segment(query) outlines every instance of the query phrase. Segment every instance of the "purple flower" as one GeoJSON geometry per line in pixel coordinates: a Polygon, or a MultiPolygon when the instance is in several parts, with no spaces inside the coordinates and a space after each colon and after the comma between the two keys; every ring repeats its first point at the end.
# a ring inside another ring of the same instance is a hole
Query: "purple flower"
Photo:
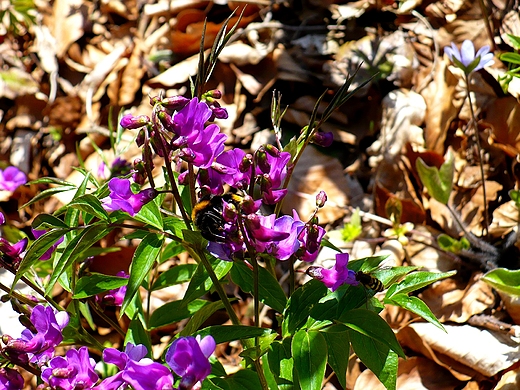
{"type": "Polygon", "coordinates": [[[280,152],[278,153],[266,153],[264,158],[264,154],[260,153],[260,158],[257,159],[257,163],[256,174],[259,175],[260,189],[264,203],[269,204],[277,204],[286,194],[288,189],[280,189],[288,173],[288,166],[291,156],[289,152],[280,152]]]}
{"type": "Polygon", "coordinates": [[[65,357],[58,356],[51,359],[47,367],[42,370],[41,378],[49,385],[51,389],[64,390],[77,390],[90,389],[95,385],[99,378],[94,370],[95,366],[95,360],[89,357],[88,348],[84,346],[78,350],[72,349],[67,351],[65,357]]]}
{"type": "MultiPolygon", "coordinates": [[[[64,237],[60,237],[40,258],[40,260],[44,261],[45,260],[49,260],[59,244],[64,241],[64,237]]],[[[31,229],[33,236],[37,239],[46,233],[46,230],[39,230],[31,229]]]]}
{"type": "Polygon", "coordinates": [[[3,170],[0,169],[0,190],[4,190],[13,192],[20,186],[27,183],[27,178],[25,174],[20,170],[14,166],[10,166],[3,170]]]}
{"type": "Polygon", "coordinates": [[[113,178],[109,181],[108,185],[110,192],[109,197],[101,199],[104,208],[108,211],[122,210],[133,216],[140,211],[142,207],[156,196],[156,191],[151,188],[143,190],[136,194],[131,191],[130,184],[130,180],[117,178],[113,178]]]}
{"type": "Polygon", "coordinates": [[[224,143],[227,137],[225,134],[220,133],[220,128],[215,124],[211,124],[204,128],[205,124],[212,115],[212,111],[205,102],[199,102],[197,98],[194,98],[174,116],[173,120],[175,124],[174,129],[177,137],[172,144],[181,148],[181,153],[178,155],[185,160],[200,168],[206,168],[210,167],[214,159],[224,151],[224,143]]]}
{"type": "Polygon", "coordinates": [[[97,390],[115,390],[120,388],[130,386],[135,390],[165,390],[173,388],[173,377],[170,371],[163,365],[145,357],[147,353],[147,348],[143,345],[139,345],[135,346],[131,343],[127,343],[124,353],[112,348],[108,348],[103,351],[103,360],[107,363],[115,364],[120,370],[118,373],[102,381],[99,385],[94,388],[97,390]]]}
{"type": "Polygon", "coordinates": [[[215,341],[212,336],[207,336],[202,339],[198,335],[196,338],[190,336],[178,338],[174,341],[166,353],[165,360],[167,364],[171,367],[174,373],[181,377],[179,386],[179,390],[188,390],[193,388],[198,382],[202,382],[211,372],[211,366],[208,360],[209,356],[214,352],[216,345],[215,341]]]}
{"type": "Polygon", "coordinates": [[[127,114],[121,118],[120,123],[121,127],[125,128],[126,129],[137,129],[142,127],[145,126],[150,123],[150,119],[148,116],[144,115],[134,116],[130,114],[127,114]]]}
{"type": "MultiPolygon", "coordinates": [[[[116,289],[111,290],[104,294],[98,295],[96,297],[96,301],[103,304],[111,306],[120,306],[122,305],[127,288],[127,285],[124,285],[116,289]]],[[[119,271],[116,276],[124,278],[129,278],[129,275],[124,271],[119,271]]]]}
{"type": "Polygon", "coordinates": [[[12,265],[16,270],[19,265],[21,261],[21,257],[20,254],[26,249],[28,242],[27,238],[22,239],[15,244],[11,244],[5,239],[0,237],[0,258],[4,263],[12,265]]]}
{"type": "Polygon", "coordinates": [[[492,65],[494,63],[493,58],[493,53],[490,53],[490,47],[487,45],[479,49],[475,55],[475,47],[472,42],[468,40],[464,40],[459,51],[456,45],[452,41],[451,46],[444,47],[444,51],[453,63],[467,74],[481,69],[488,65],[492,65]]]}
{"type": "Polygon", "coordinates": [[[277,219],[275,215],[263,216],[252,214],[247,218],[245,223],[255,248],[258,253],[269,253],[277,259],[282,261],[288,259],[299,249],[300,245],[298,240],[298,236],[304,227],[304,223],[300,221],[295,221],[291,216],[283,216],[277,219]]]}
{"type": "Polygon", "coordinates": [[[353,271],[347,268],[349,257],[347,253],[336,254],[336,263],[333,270],[329,270],[319,266],[311,266],[306,271],[309,276],[324,283],[326,287],[334,291],[342,285],[347,284],[356,286],[360,283],[356,279],[356,273],[353,271]]]}
{"type": "Polygon", "coordinates": [[[6,220],[4,214],[0,212],[0,225],[1,225],[5,224],[6,220]]]}
{"type": "Polygon", "coordinates": [[[30,320],[36,330],[36,334],[27,328],[23,331],[20,339],[9,339],[4,350],[11,354],[15,355],[24,361],[24,355],[27,356],[29,362],[35,363],[41,366],[53,357],[55,347],[63,341],[62,331],[69,322],[69,316],[67,312],[63,311],[55,313],[51,307],[46,307],[42,305],[37,305],[31,313],[30,320]]]}
{"type": "Polygon", "coordinates": [[[0,390],[19,390],[23,389],[24,385],[24,380],[18,371],[7,367],[2,367],[4,368],[0,368],[0,390]]]}
{"type": "Polygon", "coordinates": [[[235,148],[224,152],[218,156],[213,164],[208,170],[208,180],[204,182],[199,178],[199,182],[204,185],[208,185],[213,194],[221,194],[223,191],[223,185],[226,184],[232,187],[240,189],[244,189],[248,187],[251,180],[251,156],[246,154],[242,149],[235,148]]]}
{"type": "Polygon", "coordinates": [[[329,147],[333,143],[334,139],[333,134],[334,133],[330,132],[317,131],[312,137],[311,142],[319,146],[325,147],[329,147]]]}
{"type": "MultiPolygon", "coordinates": [[[[315,260],[318,256],[322,239],[326,231],[316,223],[311,222],[305,224],[305,226],[300,232],[298,236],[299,241],[301,246],[297,253],[299,259],[307,262],[311,262],[315,260]]],[[[293,216],[295,221],[301,221],[301,220],[296,210],[293,210],[293,216]]]]}

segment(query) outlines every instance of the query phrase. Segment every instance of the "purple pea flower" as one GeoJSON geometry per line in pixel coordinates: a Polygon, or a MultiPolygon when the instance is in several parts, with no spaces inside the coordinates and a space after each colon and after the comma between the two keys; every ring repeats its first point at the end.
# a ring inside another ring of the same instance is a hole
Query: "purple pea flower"
{"type": "Polygon", "coordinates": [[[174,116],[173,120],[175,124],[172,129],[178,137],[172,141],[172,145],[182,148],[179,156],[185,160],[200,168],[209,168],[215,158],[224,151],[224,143],[227,137],[226,135],[220,132],[220,128],[215,124],[211,124],[204,128],[205,122],[209,120],[213,113],[205,102],[199,102],[197,98],[194,98],[174,116]]]}
{"type": "Polygon", "coordinates": [[[288,173],[288,166],[291,156],[289,152],[280,152],[278,153],[261,153],[259,158],[257,160],[256,174],[260,176],[260,190],[262,194],[262,199],[265,204],[277,204],[286,194],[288,189],[280,189],[288,173]]]}
{"type": "Polygon", "coordinates": [[[8,336],[3,336],[8,340],[4,349],[8,354],[16,357],[22,361],[26,360],[32,363],[35,363],[41,366],[53,357],[55,347],[60,344],[63,339],[62,331],[69,322],[69,316],[67,312],[63,311],[55,313],[51,307],[46,307],[42,305],[37,305],[31,313],[30,320],[34,327],[37,333],[33,333],[30,329],[25,329],[22,333],[20,339],[13,339],[8,336]]]}
{"type": "Polygon", "coordinates": [[[0,169],[0,190],[2,190],[14,192],[18,187],[27,183],[27,178],[24,172],[13,166],[10,166],[3,170],[0,169]]]}
{"type": "Polygon", "coordinates": [[[51,389],[64,390],[90,389],[95,385],[99,378],[94,370],[95,366],[95,360],[89,357],[88,348],[84,346],[78,350],[72,349],[67,351],[65,357],[60,356],[52,358],[47,366],[42,371],[41,378],[49,385],[51,389]]]}
{"type": "Polygon", "coordinates": [[[198,335],[196,338],[190,336],[178,338],[174,341],[166,353],[165,359],[166,363],[170,366],[174,373],[181,377],[179,386],[179,390],[186,390],[193,389],[196,384],[203,381],[211,372],[211,366],[208,360],[209,356],[214,352],[216,345],[215,341],[212,336],[207,336],[202,339],[198,335]]]}
{"type": "Polygon", "coordinates": [[[347,253],[336,254],[336,263],[333,269],[329,270],[319,266],[311,266],[306,271],[309,276],[324,283],[326,287],[334,291],[342,285],[347,284],[356,286],[360,283],[356,279],[356,273],[353,271],[347,268],[349,257],[347,253]]]}
{"type": "Polygon", "coordinates": [[[319,146],[326,147],[327,147],[331,146],[334,140],[333,134],[334,133],[330,132],[317,131],[312,137],[311,142],[319,146]]]}
{"type": "Polygon", "coordinates": [[[6,220],[4,215],[1,211],[0,214],[0,225],[1,225],[5,224],[6,220]]]}
{"type": "Polygon", "coordinates": [[[250,214],[247,218],[245,223],[255,248],[258,253],[269,253],[277,259],[283,261],[288,259],[299,249],[300,245],[298,240],[298,236],[304,227],[304,223],[300,221],[295,221],[291,216],[283,216],[277,219],[275,215],[266,216],[262,216],[254,214],[250,214]]]}
{"type": "Polygon", "coordinates": [[[488,65],[492,65],[494,63],[493,58],[493,53],[490,53],[490,47],[487,45],[480,48],[475,54],[475,48],[472,42],[468,40],[463,41],[460,51],[452,41],[451,46],[444,47],[444,50],[447,55],[454,64],[461,69],[468,75],[472,72],[477,71],[488,65]]]}
{"type": "Polygon", "coordinates": [[[23,239],[14,244],[9,243],[5,238],[0,238],[0,258],[2,262],[11,265],[16,269],[17,269],[21,261],[21,253],[25,251],[28,243],[28,238],[23,239]]]}
{"type": "Polygon", "coordinates": [[[24,380],[18,371],[7,367],[2,367],[4,368],[0,368],[0,390],[19,390],[23,389],[24,385],[24,380]]]}
{"type": "Polygon", "coordinates": [[[113,178],[109,181],[108,185],[110,192],[109,197],[104,197],[101,201],[105,210],[109,211],[122,210],[133,216],[140,211],[142,207],[156,196],[156,192],[154,189],[150,188],[143,190],[136,194],[133,193],[130,187],[130,180],[117,178],[113,178]]]}
{"type": "Polygon", "coordinates": [[[125,348],[125,352],[121,352],[116,349],[108,348],[103,351],[103,360],[107,363],[115,364],[120,370],[118,373],[102,381],[99,385],[94,388],[97,390],[114,390],[130,386],[135,390],[165,390],[173,388],[173,377],[170,371],[163,365],[145,357],[147,353],[147,348],[143,345],[135,345],[128,343],[125,348]]]}
{"type": "MultiPolygon", "coordinates": [[[[304,227],[300,232],[298,236],[299,241],[301,246],[297,254],[299,259],[303,261],[310,262],[314,261],[317,257],[319,253],[321,241],[325,233],[325,229],[324,229],[317,224],[311,221],[304,226],[304,227]]],[[[295,221],[301,221],[301,220],[296,210],[293,210],[293,216],[295,221]]]]}
{"type": "MultiPolygon", "coordinates": [[[[41,261],[49,260],[59,244],[63,242],[64,238],[65,237],[60,237],[40,258],[41,261]]],[[[31,229],[33,236],[37,239],[46,233],[46,230],[41,230],[31,229]]]]}

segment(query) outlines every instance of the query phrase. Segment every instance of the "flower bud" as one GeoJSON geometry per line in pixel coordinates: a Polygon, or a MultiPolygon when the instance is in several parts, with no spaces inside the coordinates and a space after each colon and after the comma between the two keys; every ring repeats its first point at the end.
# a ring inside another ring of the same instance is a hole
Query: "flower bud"
{"type": "Polygon", "coordinates": [[[270,155],[274,157],[278,157],[280,156],[280,152],[279,149],[274,146],[270,144],[266,144],[268,145],[265,145],[265,149],[270,155]]]}
{"type": "Polygon", "coordinates": [[[313,135],[311,139],[311,143],[313,143],[319,146],[325,147],[329,147],[333,142],[334,138],[332,132],[324,132],[318,131],[313,135]]]}
{"type": "Polygon", "coordinates": [[[261,170],[262,173],[269,173],[271,168],[267,160],[267,155],[265,149],[262,147],[257,150],[257,151],[255,155],[256,163],[257,167],[261,170]]]}
{"type": "Polygon", "coordinates": [[[171,110],[179,110],[186,106],[189,103],[190,99],[188,99],[182,96],[173,96],[171,97],[165,98],[161,100],[161,105],[171,110]]]}
{"type": "Polygon", "coordinates": [[[134,160],[134,171],[133,178],[134,182],[140,185],[144,185],[146,178],[146,174],[145,165],[143,161],[138,158],[134,160]]]}
{"type": "Polygon", "coordinates": [[[228,113],[226,109],[222,107],[212,107],[211,109],[214,117],[218,119],[226,119],[229,117],[228,113]]]}
{"type": "Polygon", "coordinates": [[[243,157],[241,163],[240,161],[239,168],[240,172],[244,173],[250,170],[252,163],[253,156],[252,155],[248,153],[243,157]]]}
{"type": "Polygon", "coordinates": [[[189,183],[188,179],[188,175],[189,171],[185,171],[178,175],[178,181],[180,185],[188,185],[189,183]]]}
{"type": "Polygon", "coordinates": [[[325,204],[327,200],[327,196],[325,192],[323,190],[319,192],[316,197],[316,206],[319,208],[323,207],[325,204]]]}
{"type": "Polygon", "coordinates": [[[176,133],[177,125],[174,121],[172,117],[165,111],[158,111],[157,116],[161,122],[165,130],[170,131],[168,132],[176,133]]]}
{"type": "Polygon", "coordinates": [[[130,114],[127,114],[121,118],[120,125],[122,127],[126,129],[137,129],[142,127],[145,126],[150,123],[150,119],[148,116],[144,115],[134,116],[130,114]]]}

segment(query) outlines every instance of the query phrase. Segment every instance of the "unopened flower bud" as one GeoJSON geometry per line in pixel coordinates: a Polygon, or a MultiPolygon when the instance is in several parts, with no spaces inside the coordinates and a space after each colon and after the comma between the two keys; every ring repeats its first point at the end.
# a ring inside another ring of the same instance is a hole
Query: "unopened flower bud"
{"type": "Polygon", "coordinates": [[[258,149],[255,155],[257,168],[258,167],[261,171],[261,172],[266,173],[270,172],[271,167],[270,166],[267,160],[267,155],[265,150],[263,147],[258,149]]]}
{"type": "Polygon", "coordinates": [[[134,171],[133,178],[134,182],[140,185],[144,185],[146,178],[146,174],[145,165],[143,161],[138,158],[134,160],[134,171]]]}
{"type": "Polygon", "coordinates": [[[260,199],[256,201],[250,196],[249,195],[245,195],[242,201],[240,206],[243,213],[247,215],[256,213],[259,209],[261,205],[261,199],[260,199]]]}
{"type": "Polygon", "coordinates": [[[190,100],[182,96],[174,96],[166,98],[165,98],[161,100],[161,105],[171,110],[177,110],[177,111],[183,108],[190,100]]]}
{"type": "Polygon", "coordinates": [[[237,210],[234,204],[225,202],[224,204],[223,211],[223,216],[225,221],[227,222],[231,222],[235,220],[237,216],[237,210]]]}
{"type": "Polygon", "coordinates": [[[323,207],[325,204],[327,200],[327,196],[325,192],[323,190],[319,192],[316,197],[316,206],[319,208],[323,207]]]}
{"type": "Polygon", "coordinates": [[[204,94],[211,97],[214,99],[221,99],[222,97],[222,92],[220,90],[216,89],[209,91],[204,94]]]}
{"type": "Polygon", "coordinates": [[[243,173],[249,171],[251,167],[252,163],[252,159],[253,159],[252,155],[248,153],[242,159],[242,160],[239,165],[239,171],[243,173]]]}
{"type": "Polygon", "coordinates": [[[145,130],[143,129],[141,129],[138,134],[136,138],[136,144],[140,147],[142,147],[144,144],[146,137],[145,130]]]}
{"type": "Polygon", "coordinates": [[[318,131],[312,136],[311,143],[313,143],[319,146],[325,147],[329,147],[333,142],[334,138],[332,132],[324,132],[318,131]]]}
{"type": "Polygon", "coordinates": [[[177,126],[172,117],[165,111],[158,111],[157,116],[161,122],[165,130],[170,131],[168,132],[176,133],[176,130],[177,126]]]}
{"type": "Polygon", "coordinates": [[[271,156],[275,157],[279,157],[280,153],[279,149],[274,146],[270,144],[266,144],[268,145],[265,145],[265,149],[271,156]]]}
{"type": "Polygon", "coordinates": [[[211,109],[214,117],[218,119],[226,119],[229,117],[228,113],[226,109],[222,107],[213,107],[211,109]]]}
{"type": "Polygon", "coordinates": [[[189,171],[185,171],[178,175],[178,181],[180,185],[188,185],[189,183],[188,179],[188,175],[189,171]]]}
{"type": "Polygon", "coordinates": [[[121,118],[120,125],[122,127],[126,129],[137,129],[142,127],[145,126],[150,123],[150,119],[148,116],[144,115],[134,116],[130,114],[127,114],[121,118]]]}
{"type": "Polygon", "coordinates": [[[272,187],[272,182],[268,174],[265,174],[258,177],[258,181],[259,183],[261,192],[268,192],[272,187]]]}

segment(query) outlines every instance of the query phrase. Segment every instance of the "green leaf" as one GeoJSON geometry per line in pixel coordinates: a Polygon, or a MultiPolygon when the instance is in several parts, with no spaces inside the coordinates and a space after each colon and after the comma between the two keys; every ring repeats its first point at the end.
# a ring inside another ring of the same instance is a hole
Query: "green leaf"
{"type": "Polygon", "coordinates": [[[198,300],[194,300],[186,304],[185,300],[180,300],[166,303],[158,308],[153,312],[149,322],[149,328],[153,329],[175,323],[192,316],[211,302],[199,299],[198,300]]]}
{"type": "Polygon", "coordinates": [[[500,60],[515,64],[520,64],[520,54],[516,53],[504,53],[499,56],[499,58],[500,60]]]}
{"type": "Polygon", "coordinates": [[[400,356],[404,358],[405,356],[403,351],[396,338],[395,334],[388,324],[378,315],[370,310],[362,309],[355,309],[348,312],[340,321],[344,323],[344,325],[366,336],[381,342],[394,351],[400,356]]]}
{"type": "Polygon", "coordinates": [[[290,336],[306,322],[313,307],[316,306],[322,297],[326,296],[329,291],[324,285],[324,284],[316,280],[312,280],[305,284],[294,292],[287,302],[287,306],[284,312],[284,319],[282,325],[282,333],[283,337],[290,336]]]}
{"type": "Polygon", "coordinates": [[[511,200],[513,200],[517,208],[520,208],[520,191],[518,190],[510,190],[509,193],[511,200]]]}
{"type": "Polygon", "coordinates": [[[41,257],[48,249],[52,247],[57,240],[62,237],[72,229],[68,228],[59,228],[47,232],[38,239],[32,243],[24,257],[19,267],[15,281],[15,282],[31,268],[34,264],[38,262],[41,257]]]}
{"type": "Polygon", "coordinates": [[[52,215],[48,214],[38,214],[34,219],[31,225],[33,229],[37,230],[58,228],[62,228],[67,229],[69,228],[63,221],[56,217],[52,215]]]}
{"type": "Polygon", "coordinates": [[[520,296],[520,270],[510,270],[502,268],[497,268],[485,274],[481,279],[482,280],[490,285],[497,290],[513,296],[520,296]]]}
{"type": "Polygon", "coordinates": [[[342,238],[345,242],[349,242],[353,241],[362,233],[362,229],[361,220],[359,212],[359,208],[356,208],[351,217],[349,223],[345,224],[341,232],[342,238]]]}
{"type": "Polygon", "coordinates": [[[226,390],[234,390],[238,389],[249,390],[263,390],[257,373],[253,371],[247,369],[243,369],[236,372],[236,373],[225,378],[211,378],[211,381],[220,388],[226,390]]]}
{"type": "MultiPolygon", "coordinates": [[[[287,301],[285,294],[279,283],[267,270],[262,267],[259,267],[259,295],[258,299],[263,303],[269,306],[280,313],[282,313],[285,308],[287,301]]],[[[230,274],[233,281],[235,283],[244,291],[253,294],[253,272],[242,262],[235,262],[230,274]]]]}
{"type": "Polygon", "coordinates": [[[164,239],[163,235],[153,233],[149,233],[141,242],[136,249],[132,261],[130,268],[130,275],[125,296],[121,309],[121,313],[125,313],[127,307],[137,292],[143,280],[147,277],[155,262],[161,250],[164,239]]]}
{"type": "Polygon", "coordinates": [[[77,282],[74,294],[73,299],[82,299],[101,293],[118,288],[127,284],[128,280],[129,279],[120,277],[101,274],[97,273],[93,273],[93,274],[80,278],[77,282]]]}
{"type": "Polygon", "coordinates": [[[440,169],[427,166],[423,160],[419,157],[416,161],[416,167],[422,183],[427,188],[429,195],[441,203],[446,204],[448,203],[452,188],[455,167],[454,162],[454,155],[450,148],[445,157],[445,162],[442,164],[440,169]]]}
{"type": "Polygon", "coordinates": [[[161,289],[178,284],[184,283],[190,281],[197,268],[197,264],[184,264],[180,265],[177,265],[160,274],[156,281],[154,283],[152,287],[152,291],[160,290],[161,289]]]}
{"type": "Polygon", "coordinates": [[[409,296],[405,294],[399,294],[392,296],[391,301],[392,304],[399,306],[420,316],[424,319],[436,326],[440,329],[446,332],[443,326],[433,314],[427,305],[420,299],[414,296],[409,296]]]}
{"type": "MultiPolygon", "coordinates": [[[[193,276],[183,299],[189,301],[199,297],[203,295],[210,290],[213,285],[211,278],[202,264],[199,264],[193,276]]],[[[218,279],[222,279],[229,271],[233,266],[232,262],[211,258],[210,257],[209,261],[218,279]]]]}
{"type": "Polygon", "coordinates": [[[198,330],[203,323],[214,313],[218,310],[225,308],[222,301],[215,301],[207,304],[198,309],[188,322],[180,333],[180,336],[189,336],[198,330]]]}
{"type": "Polygon", "coordinates": [[[51,188],[44,190],[40,192],[33,198],[28,202],[19,208],[22,209],[31,205],[37,202],[47,198],[51,196],[62,192],[69,191],[76,189],[76,187],[74,186],[68,186],[64,187],[59,187],[51,188]]]}
{"type": "Polygon", "coordinates": [[[103,207],[101,203],[94,195],[90,194],[86,194],[72,200],[68,205],[68,207],[71,207],[92,215],[102,220],[108,221],[109,219],[108,213],[106,211],[103,207]]]}
{"type": "Polygon", "coordinates": [[[462,250],[470,249],[471,246],[468,240],[464,236],[459,240],[453,238],[445,234],[440,234],[437,238],[437,242],[440,248],[447,251],[454,253],[458,253],[462,250]]]}
{"type": "Polygon", "coordinates": [[[294,360],[291,351],[291,338],[286,338],[283,340],[276,341],[271,344],[271,350],[266,355],[262,356],[263,362],[268,361],[269,370],[275,377],[280,389],[293,389],[293,382],[294,360]]]}
{"type": "Polygon", "coordinates": [[[149,334],[146,330],[142,321],[137,313],[132,319],[130,323],[125,337],[124,344],[125,345],[130,342],[135,345],[143,344],[147,349],[147,353],[146,357],[152,358],[152,347],[150,338],[149,334]]]}
{"type": "Polygon", "coordinates": [[[398,355],[385,344],[373,338],[366,336],[365,334],[354,331],[350,331],[349,334],[352,347],[359,358],[378,378],[383,384],[387,390],[396,390],[398,363],[398,355]]]}
{"type": "Polygon", "coordinates": [[[325,329],[322,333],[326,341],[328,349],[328,363],[335,373],[338,380],[343,388],[346,388],[346,375],[348,367],[348,363],[350,354],[350,350],[345,346],[349,346],[349,329],[345,326],[341,324],[337,324],[325,329]]]}
{"type": "Polygon", "coordinates": [[[455,274],[457,271],[453,271],[442,273],[436,273],[424,271],[418,271],[420,272],[415,272],[408,275],[400,282],[391,286],[388,290],[385,299],[387,298],[391,299],[394,295],[399,294],[407,294],[414,291],[421,289],[435,282],[449,277],[455,274]]]}
{"type": "Polygon", "coordinates": [[[520,36],[516,36],[508,33],[505,35],[507,35],[512,44],[514,49],[516,50],[520,50],[520,36]]]}
{"type": "Polygon", "coordinates": [[[297,373],[299,383],[302,389],[311,390],[319,390],[321,389],[327,363],[327,345],[324,337],[320,332],[314,331],[307,331],[302,329],[294,334],[292,344],[292,353],[294,360],[294,367],[297,373]]]}
{"type": "Polygon", "coordinates": [[[203,338],[208,335],[212,336],[217,344],[237,340],[268,336],[273,332],[270,329],[254,327],[255,326],[233,325],[218,325],[216,326],[210,326],[200,330],[193,334],[194,336],[199,335],[203,338]]]}
{"type": "Polygon", "coordinates": [[[95,244],[110,232],[112,228],[103,222],[99,222],[85,228],[68,243],[60,257],[56,261],[54,269],[45,291],[46,295],[50,294],[55,284],[63,273],[67,270],[77,261],[84,260],[83,253],[95,244]]]}
{"type": "Polygon", "coordinates": [[[160,230],[163,230],[163,222],[161,217],[161,213],[158,206],[154,200],[147,203],[141,209],[134,217],[135,220],[148,224],[160,230]]]}

